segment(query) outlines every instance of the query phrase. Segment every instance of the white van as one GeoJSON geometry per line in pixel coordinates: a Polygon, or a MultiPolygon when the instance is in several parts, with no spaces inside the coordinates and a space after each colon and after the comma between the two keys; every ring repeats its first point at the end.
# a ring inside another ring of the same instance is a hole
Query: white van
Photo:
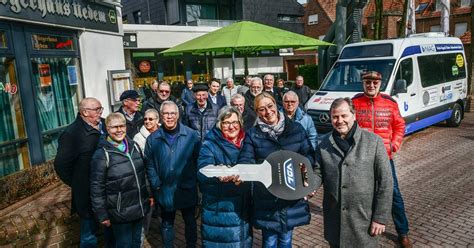
{"type": "Polygon", "coordinates": [[[400,39],[383,40],[357,43],[346,45],[343,49],[338,59],[324,80],[320,88],[308,101],[304,107],[312,118],[319,132],[326,132],[332,129],[328,110],[334,99],[341,97],[352,97],[363,90],[360,74],[366,71],[379,71],[382,75],[381,92],[391,95],[398,103],[400,111],[406,122],[406,129],[404,133],[408,134],[423,128],[446,120],[449,126],[459,126],[462,119],[467,99],[467,78],[466,61],[463,46],[459,38],[446,37],[441,33],[423,33],[400,39]]]}

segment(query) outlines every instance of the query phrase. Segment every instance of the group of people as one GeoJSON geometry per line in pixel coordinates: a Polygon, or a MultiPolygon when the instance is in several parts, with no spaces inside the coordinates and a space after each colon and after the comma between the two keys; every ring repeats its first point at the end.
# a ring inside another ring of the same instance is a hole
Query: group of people
{"type": "Polygon", "coordinates": [[[81,101],[77,118],[60,136],[55,168],[59,176],[72,190],[72,211],[79,214],[81,221],[80,247],[97,247],[96,233],[101,224],[104,228],[105,245],[109,247],[141,247],[147,226],[146,216],[157,206],[161,217],[160,229],[163,247],[173,247],[175,234],[174,227],[176,211],[180,211],[184,221],[186,246],[195,248],[197,240],[196,208],[200,198],[202,206],[201,215],[201,237],[203,247],[251,247],[253,243],[253,227],[262,231],[262,247],[291,247],[294,227],[310,224],[311,215],[308,200],[316,191],[302,199],[290,201],[275,197],[260,183],[242,181],[238,175],[209,178],[198,172],[200,168],[211,165],[259,164],[273,151],[288,150],[304,155],[313,165],[318,187],[324,185],[323,211],[324,215],[324,236],[332,247],[373,247],[377,245],[377,236],[383,233],[391,212],[402,245],[409,248],[408,225],[396,177],[393,155],[400,147],[404,132],[404,123],[393,98],[379,93],[381,76],[378,72],[367,72],[362,75],[364,92],[353,99],[341,98],[334,101],[330,109],[333,132],[319,137],[313,123],[302,107],[312,94],[300,75],[295,86],[287,90],[275,89],[273,76],[246,78],[246,85],[236,86],[230,77],[222,89],[218,81],[211,81],[208,85],[196,84],[189,79],[180,100],[170,97],[170,84],[163,82],[156,86],[156,93],[144,103],[139,111],[140,97],[135,90],[124,91],[120,98],[122,105],[118,111],[107,116],[105,120],[101,118],[103,107],[96,98],[85,98],[81,101]]]}

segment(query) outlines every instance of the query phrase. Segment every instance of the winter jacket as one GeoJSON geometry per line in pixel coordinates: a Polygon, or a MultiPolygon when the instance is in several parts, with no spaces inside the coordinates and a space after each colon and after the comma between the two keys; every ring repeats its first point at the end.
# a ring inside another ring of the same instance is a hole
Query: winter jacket
{"type": "Polygon", "coordinates": [[[149,193],[146,186],[146,169],[143,161],[143,157],[139,147],[131,139],[127,139],[129,150],[128,154],[121,152],[111,144],[104,138],[100,140],[97,150],[92,159],[90,177],[91,198],[93,210],[99,222],[106,220],[110,220],[112,224],[117,223],[126,223],[134,221],[144,217],[150,209],[149,193]]]}
{"type": "Polygon", "coordinates": [[[210,94],[209,93],[208,100],[208,101],[213,103],[213,104],[217,105],[219,110],[223,107],[226,106],[227,106],[226,98],[222,95],[218,93],[217,93],[215,97],[216,97],[216,103],[214,103],[212,99],[210,94]]]}
{"type": "MultiPolygon", "coordinates": [[[[72,194],[71,205],[71,214],[77,213],[82,218],[92,218],[92,209],[90,197],[90,168],[92,157],[97,147],[101,133],[100,131],[95,129],[84,121],[78,114],[76,120],[68,126],[59,137],[57,154],[54,163],[55,170],[61,180],[66,184],[71,187],[72,194]]],[[[105,125],[102,125],[104,135],[105,133],[105,125]]]]}
{"type": "MultiPolygon", "coordinates": [[[[282,233],[293,229],[294,227],[308,224],[310,220],[310,215],[308,202],[302,199],[291,201],[280,199],[270,194],[263,184],[258,182],[253,185],[252,197],[253,201],[252,217],[253,223],[256,228],[282,233]]],[[[280,150],[287,150],[296,152],[308,158],[312,164],[313,160],[313,150],[305,131],[301,124],[295,122],[285,118],[285,128],[282,134],[276,140],[260,129],[258,125],[248,131],[244,143],[239,159],[239,163],[249,164],[262,163],[265,158],[273,152],[280,150]]]]}
{"type": "Polygon", "coordinates": [[[185,108],[188,105],[192,104],[195,100],[194,95],[192,91],[186,87],[182,90],[181,95],[181,100],[185,108]]]}
{"type": "MultiPolygon", "coordinates": [[[[198,177],[202,194],[202,223],[201,230],[203,247],[251,247],[252,243],[252,229],[249,223],[250,203],[250,182],[245,182],[237,186],[233,183],[222,183],[216,178],[208,178],[198,172],[198,177]]],[[[224,139],[221,131],[215,126],[207,135],[201,148],[198,163],[198,169],[210,165],[216,165],[220,164],[231,165],[237,164],[240,151],[235,145],[224,139]]]]}
{"type": "MultiPolygon", "coordinates": [[[[158,111],[159,113],[161,105],[164,101],[165,100],[161,100],[156,94],[151,98],[147,100],[147,101],[143,103],[142,111],[143,113],[147,110],[152,108],[158,111]]],[[[181,116],[183,109],[181,100],[178,99],[172,95],[171,94],[167,100],[171,101],[177,104],[180,115],[181,116]]]]}
{"type": "Polygon", "coordinates": [[[381,93],[374,98],[368,98],[365,94],[361,93],[353,97],[353,102],[356,112],[356,118],[359,126],[380,136],[383,140],[386,149],[390,159],[393,157],[393,153],[398,151],[401,145],[405,132],[405,121],[401,116],[399,111],[397,102],[393,98],[388,95],[381,93]]]}
{"type": "Polygon", "coordinates": [[[306,103],[311,97],[311,89],[306,85],[301,86],[303,87],[296,87],[296,85],[291,88],[292,92],[293,91],[297,94],[299,99],[300,107],[303,108],[306,103]]]}
{"type": "Polygon", "coordinates": [[[324,220],[324,237],[331,244],[341,247],[377,247],[377,238],[369,234],[370,226],[372,221],[382,224],[387,224],[391,217],[392,197],[393,184],[389,160],[380,137],[358,127],[353,135],[354,143],[346,155],[337,145],[332,134],[325,135],[316,152],[316,161],[314,169],[317,180],[317,185],[324,184],[323,206],[324,220]]]}
{"type": "Polygon", "coordinates": [[[183,124],[184,124],[192,129],[196,130],[199,138],[202,141],[209,130],[213,128],[217,120],[218,113],[219,107],[208,100],[206,108],[203,112],[200,111],[196,102],[186,107],[184,116],[182,120],[183,124]]]}
{"type": "Polygon", "coordinates": [[[235,86],[231,89],[227,88],[226,86],[222,88],[221,93],[225,98],[226,99],[226,103],[229,107],[231,104],[230,104],[232,96],[238,93],[240,86],[241,85],[233,85],[235,86]]]}
{"type": "MultiPolygon", "coordinates": [[[[137,111],[134,116],[133,120],[129,121],[131,120],[126,119],[127,132],[127,136],[131,138],[133,138],[139,131],[141,126],[143,126],[144,122],[144,118],[143,114],[139,111],[137,111]]],[[[122,107],[121,106],[117,112],[125,115],[125,112],[122,107]]]]}
{"type": "Polygon", "coordinates": [[[151,134],[150,133],[146,128],[144,125],[140,128],[139,134],[138,132],[133,138],[133,141],[138,145],[142,152],[143,154],[144,152],[145,146],[147,137],[151,134]]]}
{"type": "Polygon", "coordinates": [[[295,121],[301,124],[305,130],[310,141],[312,145],[313,149],[316,149],[317,141],[317,137],[318,135],[312,119],[309,115],[305,113],[302,109],[298,107],[295,113],[294,117],[294,121],[295,121]]]}
{"type": "Polygon", "coordinates": [[[153,133],[148,137],[145,148],[145,161],[147,168],[147,174],[155,199],[166,211],[170,211],[195,206],[197,203],[197,177],[196,163],[199,153],[200,145],[200,141],[195,131],[184,125],[178,125],[178,131],[176,141],[170,146],[163,127],[153,133]]]}

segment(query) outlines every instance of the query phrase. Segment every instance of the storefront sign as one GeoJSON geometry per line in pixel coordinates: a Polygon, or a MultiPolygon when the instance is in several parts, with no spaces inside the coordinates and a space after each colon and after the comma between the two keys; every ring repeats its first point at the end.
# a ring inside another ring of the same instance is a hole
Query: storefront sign
{"type": "Polygon", "coordinates": [[[89,2],[85,0],[0,0],[0,16],[5,16],[22,20],[34,21],[48,23],[58,24],[75,27],[107,31],[114,32],[118,32],[117,15],[115,7],[111,6],[110,7],[89,2]]]}
{"type": "Polygon", "coordinates": [[[123,42],[123,46],[126,47],[137,47],[137,35],[134,33],[124,33],[123,42]]]}
{"type": "Polygon", "coordinates": [[[49,64],[38,64],[38,68],[40,79],[41,88],[42,87],[46,87],[51,86],[52,82],[52,80],[50,68],[49,64]]]}
{"type": "Polygon", "coordinates": [[[12,95],[17,93],[18,88],[17,88],[16,84],[6,83],[0,82],[0,93],[8,93],[12,95]]]}
{"type": "Polygon", "coordinates": [[[40,50],[45,50],[43,49],[52,50],[71,50],[69,51],[75,50],[74,48],[73,37],[64,36],[48,35],[44,35],[34,34],[33,36],[32,34],[33,49],[40,50]]]}
{"type": "Polygon", "coordinates": [[[151,69],[151,66],[149,61],[148,61],[145,60],[140,62],[139,67],[140,72],[144,73],[148,73],[151,69]]]}

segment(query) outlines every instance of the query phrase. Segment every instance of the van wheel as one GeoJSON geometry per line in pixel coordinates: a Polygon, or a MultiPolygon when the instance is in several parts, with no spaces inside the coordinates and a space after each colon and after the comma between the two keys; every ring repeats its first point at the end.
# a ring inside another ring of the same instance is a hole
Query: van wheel
{"type": "Polygon", "coordinates": [[[453,127],[458,127],[460,124],[462,119],[463,111],[461,106],[457,103],[455,103],[452,110],[452,114],[450,118],[447,121],[448,126],[453,127]]]}

